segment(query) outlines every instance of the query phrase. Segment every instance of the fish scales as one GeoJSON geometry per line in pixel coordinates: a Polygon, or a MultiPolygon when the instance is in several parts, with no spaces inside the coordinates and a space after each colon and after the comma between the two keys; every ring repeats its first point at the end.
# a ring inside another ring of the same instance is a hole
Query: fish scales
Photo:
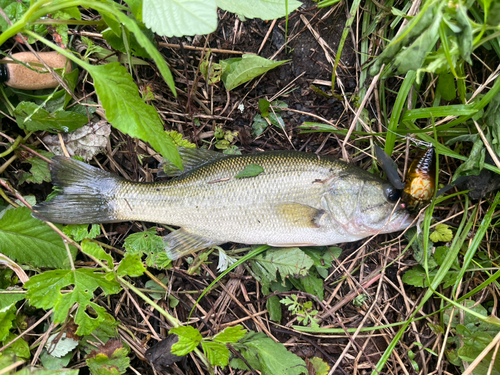
{"type": "MultiPolygon", "coordinates": [[[[99,177],[92,176],[94,168],[86,165],[78,167],[88,170],[79,172],[81,176],[88,173],[94,196],[101,200],[95,203],[95,211],[87,216],[90,222],[110,222],[134,220],[154,222],[178,226],[182,228],[165,238],[168,256],[176,257],[210,245],[231,242],[251,244],[271,244],[277,246],[310,245],[326,245],[356,240],[378,232],[384,233],[401,229],[409,224],[407,213],[387,200],[387,189],[391,189],[391,185],[366,171],[331,157],[319,157],[314,154],[287,151],[221,157],[185,172],[178,177],[165,182],[148,184],[127,181],[98,170],[99,177]],[[236,178],[237,174],[251,164],[258,164],[265,171],[253,177],[236,178]]],[[[67,223],[82,222],[88,209],[76,201],[85,197],[87,203],[92,204],[92,199],[85,196],[85,186],[77,189],[74,180],[67,181],[68,168],[75,167],[74,161],[64,163],[58,158],[53,173],[55,183],[63,187],[63,194],[51,202],[42,203],[36,207],[42,215],[59,222],[67,223]],[[55,208],[62,203],[66,204],[67,210],[79,207],[80,215],[68,213],[64,218],[62,213],[54,214],[55,208]]]]}

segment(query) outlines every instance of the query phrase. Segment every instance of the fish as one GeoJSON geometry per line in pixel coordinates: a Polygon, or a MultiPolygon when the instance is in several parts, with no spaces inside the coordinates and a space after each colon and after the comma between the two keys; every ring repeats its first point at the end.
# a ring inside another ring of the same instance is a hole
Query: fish
{"type": "Polygon", "coordinates": [[[411,225],[414,217],[399,204],[395,188],[388,182],[362,169],[332,157],[293,151],[275,151],[244,155],[227,155],[204,149],[179,148],[183,163],[183,172],[167,162],[164,167],[165,173],[173,178],[167,181],[148,183],[133,182],[76,160],[59,156],[53,157],[50,166],[52,181],[59,193],[54,199],[34,205],[34,217],[47,221],[65,224],[83,224],[131,221],[147,221],[181,227],[163,237],[166,254],[173,260],[211,246],[227,243],[264,244],[276,247],[323,246],[355,241],[381,233],[389,233],[402,230],[411,225]],[[252,165],[259,165],[260,173],[242,178],[237,176],[252,165]]]}
{"type": "Polygon", "coordinates": [[[407,172],[405,183],[402,194],[402,202],[407,205],[410,211],[418,210],[431,201],[434,195],[436,187],[436,174],[435,151],[433,147],[428,147],[424,150],[421,150],[410,166],[407,172]]]}

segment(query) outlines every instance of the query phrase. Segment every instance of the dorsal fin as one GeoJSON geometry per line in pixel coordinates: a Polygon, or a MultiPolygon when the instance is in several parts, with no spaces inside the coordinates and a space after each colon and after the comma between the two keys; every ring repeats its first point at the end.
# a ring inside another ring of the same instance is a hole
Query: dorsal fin
{"type": "Polygon", "coordinates": [[[183,168],[183,172],[179,169],[171,162],[165,159],[160,163],[159,168],[160,169],[157,174],[158,177],[177,177],[198,167],[206,163],[225,157],[225,155],[218,152],[205,149],[179,147],[178,150],[182,160],[183,168]]]}

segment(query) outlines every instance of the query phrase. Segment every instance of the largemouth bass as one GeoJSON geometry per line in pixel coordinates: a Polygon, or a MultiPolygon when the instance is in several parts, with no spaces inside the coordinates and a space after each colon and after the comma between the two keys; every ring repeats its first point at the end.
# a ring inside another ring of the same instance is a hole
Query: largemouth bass
{"type": "Polygon", "coordinates": [[[166,182],[144,183],[132,182],[73,159],[55,156],[50,167],[53,183],[63,192],[51,201],[36,204],[34,217],[58,223],[73,224],[130,221],[146,221],[173,225],[181,228],[164,237],[165,248],[169,257],[175,259],[210,246],[231,242],[250,244],[267,244],[280,247],[299,246],[321,246],[354,241],[379,233],[387,233],[402,230],[411,224],[412,218],[406,210],[396,203],[399,196],[398,192],[391,184],[364,170],[334,158],[299,152],[280,151],[246,155],[225,155],[212,151],[197,149],[180,149],[184,167],[184,173],[169,166],[170,174],[178,176],[166,182]],[[253,163],[263,168],[263,172],[252,177],[240,178],[235,177],[253,163]]]}

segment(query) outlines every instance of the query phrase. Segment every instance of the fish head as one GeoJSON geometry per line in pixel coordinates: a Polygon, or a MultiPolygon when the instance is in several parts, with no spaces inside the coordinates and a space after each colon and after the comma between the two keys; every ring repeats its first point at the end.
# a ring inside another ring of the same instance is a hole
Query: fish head
{"type": "Polygon", "coordinates": [[[361,233],[364,229],[366,235],[373,235],[379,233],[389,233],[402,230],[408,227],[412,224],[414,218],[407,210],[405,204],[400,203],[401,192],[388,182],[376,180],[371,180],[363,183],[357,199],[354,221],[359,227],[361,233]]]}
{"type": "Polygon", "coordinates": [[[329,212],[332,223],[338,227],[338,231],[343,232],[345,236],[355,240],[381,233],[389,233],[403,230],[412,224],[413,218],[400,201],[401,192],[389,183],[367,172],[358,175],[354,173],[335,181],[325,198],[323,207],[329,212]]]}

